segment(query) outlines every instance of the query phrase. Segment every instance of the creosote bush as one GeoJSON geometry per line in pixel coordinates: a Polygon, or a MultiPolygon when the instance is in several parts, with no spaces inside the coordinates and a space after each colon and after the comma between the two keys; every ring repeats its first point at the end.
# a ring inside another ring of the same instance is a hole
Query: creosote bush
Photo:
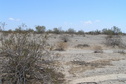
{"type": "Polygon", "coordinates": [[[56,49],[54,50],[61,51],[67,50],[66,49],[68,46],[69,45],[65,42],[58,42],[56,46],[56,49]]]}
{"type": "Polygon", "coordinates": [[[59,37],[61,38],[60,39],[64,42],[68,42],[70,39],[68,35],[63,35],[59,37]]]}
{"type": "Polygon", "coordinates": [[[117,35],[108,35],[106,38],[106,45],[109,46],[116,47],[117,46],[122,48],[126,46],[122,43],[122,41],[121,36],[117,35]]]}
{"type": "Polygon", "coordinates": [[[56,72],[53,68],[47,67],[47,64],[45,63],[46,64],[42,63],[46,66],[40,66],[40,62],[41,63],[47,60],[41,60],[43,56],[47,56],[50,55],[46,52],[45,48],[46,44],[45,39],[40,36],[40,38],[38,39],[39,36],[38,36],[34,34],[26,33],[28,34],[9,34],[9,35],[5,37],[6,36],[1,36],[1,42],[2,46],[0,47],[1,53],[1,55],[5,57],[4,62],[2,65],[2,83],[7,84],[32,84],[34,80],[34,82],[40,82],[42,84],[61,84],[64,80],[64,75],[62,73],[56,72]]]}
{"type": "Polygon", "coordinates": [[[102,47],[100,46],[95,46],[94,49],[94,53],[103,53],[102,47]]]}
{"type": "Polygon", "coordinates": [[[91,46],[87,44],[78,44],[78,45],[74,47],[78,48],[82,48],[89,47],[91,46]]]}

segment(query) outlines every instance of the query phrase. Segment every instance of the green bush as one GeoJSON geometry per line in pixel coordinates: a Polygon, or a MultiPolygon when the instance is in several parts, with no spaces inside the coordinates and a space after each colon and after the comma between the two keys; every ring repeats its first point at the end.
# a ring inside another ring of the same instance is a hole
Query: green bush
{"type": "Polygon", "coordinates": [[[121,29],[115,26],[114,26],[110,29],[104,28],[102,31],[103,34],[111,35],[115,35],[122,34],[121,29]]]}
{"type": "Polygon", "coordinates": [[[39,33],[44,33],[46,29],[46,27],[44,26],[36,26],[36,32],[39,33]]]}

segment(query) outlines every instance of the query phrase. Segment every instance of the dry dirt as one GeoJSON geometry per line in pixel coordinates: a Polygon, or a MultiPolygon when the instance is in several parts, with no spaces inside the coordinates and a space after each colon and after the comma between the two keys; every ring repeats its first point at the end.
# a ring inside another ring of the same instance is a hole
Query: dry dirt
{"type": "MultiPolygon", "coordinates": [[[[48,34],[49,37],[47,41],[49,45],[48,44],[47,48],[51,53],[51,57],[46,56],[45,59],[50,60],[54,62],[54,66],[56,70],[62,72],[65,76],[66,81],[65,84],[126,84],[126,48],[121,48],[108,46],[105,45],[105,39],[106,35],[70,35],[48,34]],[[69,39],[67,42],[63,43],[61,42],[64,42],[62,38],[61,40],[61,36],[64,36],[68,38],[69,39]],[[122,51],[125,53],[118,53],[122,51]]],[[[122,40],[122,41],[126,46],[126,36],[121,36],[122,40]]],[[[0,61],[2,62],[1,59],[0,61]]]]}
{"type": "MultiPolygon", "coordinates": [[[[106,46],[105,43],[105,39],[106,35],[85,35],[87,36],[79,35],[64,35],[69,38],[68,42],[67,43],[67,48],[65,45],[64,51],[61,51],[55,48],[58,42],[64,42],[60,39],[62,35],[49,35],[49,39],[48,40],[49,44],[53,46],[53,48],[51,47],[52,58],[51,59],[56,61],[59,63],[57,64],[56,65],[56,70],[60,71],[65,74],[66,83],[64,84],[95,84],[95,83],[99,84],[126,84],[126,49],[124,49],[116,47],[106,46]],[[118,53],[118,51],[122,51],[125,53],[118,53]],[[86,83],[87,82],[96,82],[94,83],[86,83]],[[99,52],[94,52],[97,51],[99,52]]],[[[121,36],[123,43],[126,44],[126,36],[121,36]]]]}

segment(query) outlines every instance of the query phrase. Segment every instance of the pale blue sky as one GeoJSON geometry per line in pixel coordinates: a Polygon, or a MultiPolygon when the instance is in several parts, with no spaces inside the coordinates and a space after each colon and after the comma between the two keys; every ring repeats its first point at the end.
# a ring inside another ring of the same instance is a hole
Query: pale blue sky
{"type": "Polygon", "coordinates": [[[69,28],[73,28],[77,30],[81,30],[87,31],[96,30],[96,29],[100,30],[104,28],[111,28],[112,26],[116,26],[120,28],[124,32],[126,32],[126,0],[0,0],[0,22],[6,22],[7,26],[6,25],[6,29],[13,29],[22,24],[23,23],[25,23],[28,27],[33,28],[35,28],[35,25],[41,25],[46,26],[47,29],[51,29],[55,27],[62,27],[63,30],[65,30],[69,28]]]}

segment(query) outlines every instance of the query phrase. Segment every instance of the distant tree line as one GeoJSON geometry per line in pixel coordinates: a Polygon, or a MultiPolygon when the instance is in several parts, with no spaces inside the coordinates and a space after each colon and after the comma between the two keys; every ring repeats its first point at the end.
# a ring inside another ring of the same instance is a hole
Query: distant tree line
{"type": "Polygon", "coordinates": [[[27,28],[27,25],[23,24],[19,26],[16,28],[14,29],[16,30],[10,30],[12,29],[8,30],[5,31],[4,28],[6,24],[5,23],[1,23],[0,26],[0,31],[8,33],[13,33],[11,32],[16,33],[24,33],[31,32],[39,34],[46,33],[62,34],[64,33],[69,34],[77,34],[81,35],[88,34],[96,35],[101,34],[113,35],[124,34],[121,30],[121,29],[115,26],[114,26],[111,28],[103,28],[102,30],[98,30],[86,32],[82,31],[84,30],[80,30],[76,31],[74,28],[70,28],[67,30],[63,30],[60,28],[54,28],[51,30],[52,29],[46,30],[46,27],[45,26],[41,26],[39,25],[35,27],[35,30],[31,28],[27,28]]]}

